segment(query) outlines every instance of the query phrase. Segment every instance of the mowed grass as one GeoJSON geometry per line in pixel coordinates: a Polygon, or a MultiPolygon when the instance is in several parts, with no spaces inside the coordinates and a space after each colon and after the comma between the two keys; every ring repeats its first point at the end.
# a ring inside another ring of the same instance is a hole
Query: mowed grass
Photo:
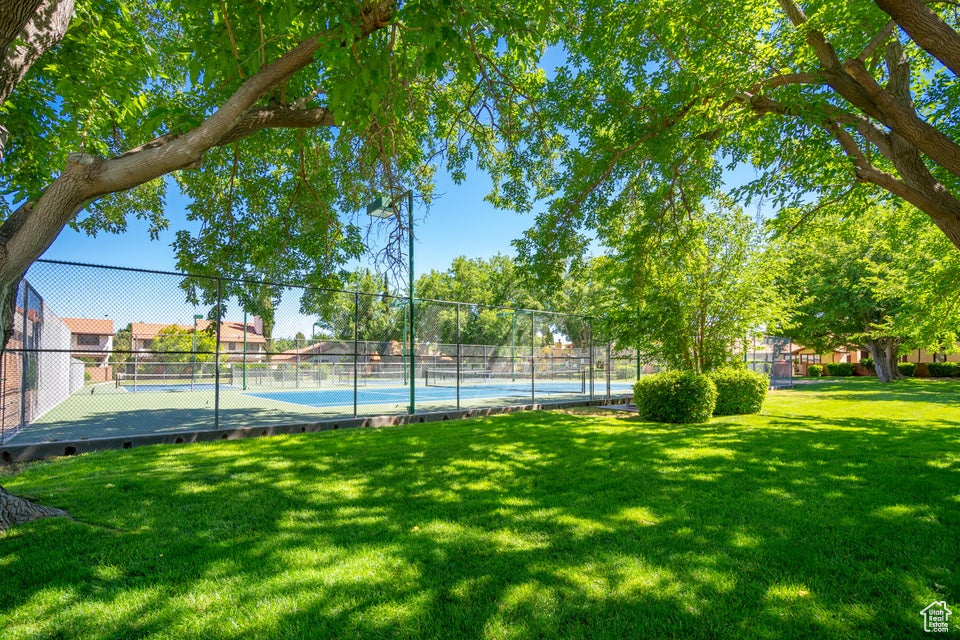
{"type": "Polygon", "coordinates": [[[707,425],[679,426],[644,423],[631,414],[537,412],[469,421],[109,452],[30,465],[0,476],[7,489],[68,510],[76,520],[48,519],[0,533],[0,638],[780,638],[901,638],[925,636],[920,611],[935,599],[960,608],[960,382],[914,380],[886,387],[869,379],[813,384],[771,393],[760,416],[715,419],[707,425]]]}

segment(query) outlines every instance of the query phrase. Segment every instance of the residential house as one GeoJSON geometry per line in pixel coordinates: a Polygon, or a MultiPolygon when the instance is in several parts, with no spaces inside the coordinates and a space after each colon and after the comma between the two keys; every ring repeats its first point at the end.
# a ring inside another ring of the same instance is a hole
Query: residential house
{"type": "Polygon", "coordinates": [[[791,352],[795,375],[807,376],[807,369],[810,364],[847,363],[856,364],[866,355],[854,346],[836,348],[825,353],[818,353],[814,349],[794,343],[791,352]]]}
{"type": "Polygon", "coordinates": [[[280,364],[299,363],[303,364],[308,363],[336,361],[340,361],[346,356],[352,354],[352,346],[343,341],[331,340],[324,340],[298,348],[291,349],[272,355],[271,362],[280,364]]]}
{"type": "Polygon", "coordinates": [[[900,358],[901,362],[919,363],[944,362],[960,362],[960,353],[944,354],[946,353],[932,353],[922,349],[912,350],[900,358]]]}
{"type": "MultiPolygon", "coordinates": [[[[807,368],[809,364],[822,364],[846,362],[857,364],[865,358],[870,357],[870,353],[853,346],[837,349],[825,354],[818,354],[812,349],[795,344],[793,351],[794,365],[798,375],[807,376],[807,368]]],[[[931,353],[922,349],[917,349],[899,357],[899,361],[919,364],[934,362],[960,362],[960,353],[949,354],[941,353],[931,353]]]]}
{"type": "Polygon", "coordinates": [[[86,362],[88,366],[107,367],[114,340],[114,324],[112,320],[108,319],[78,318],[61,318],[62,322],[66,325],[70,332],[71,356],[86,362]]]}
{"type": "MultiPolygon", "coordinates": [[[[231,361],[240,361],[244,359],[244,344],[246,344],[246,361],[251,362],[261,362],[266,354],[266,340],[262,333],[261,325],[257,322],[249,323],[245,327],[243,322],[225,321],[220,323],[220,353],[231,361]]],[[[143,354],[142,358],[148,358],[154,341],[163,329],[174,325],[183,331],[192,332],[195,325],[180,325],[134,322],[131,326],[131,350],[143,354]]],[[[210,330],[211,321],[205,320],[196,320],[196,329],[199,334],[210,330]]]]}

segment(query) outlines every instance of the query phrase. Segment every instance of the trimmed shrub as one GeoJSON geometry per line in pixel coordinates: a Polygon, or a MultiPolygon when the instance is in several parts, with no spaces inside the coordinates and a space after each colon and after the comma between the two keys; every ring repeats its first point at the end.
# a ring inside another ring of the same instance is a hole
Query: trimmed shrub
{"type": "Polygon", "coordinates": [[[807,367],[807,376],[812,377],[822,377],[824,369],[822,365],[818,364],[809,364],[807,367]]]}
{"type": "Polygon", "coordinates": [[[874,369],[874,360],[870,357],[865,357],[860,360],[860,365],[867,369],[872,370],[874,369]]]}
{"type": "Polygon", "coordinates": [[[898,371],[902,375],[908,377],[913,377],[916,371],[917,365],[914,363],[905,362],[901,362],[897,364],[898,371]]]}
{"type": "Polygon", "coordinates": [[[769,386],[769,378],[765,375],[747,370],[721,369],[709,373],[710,378],[716,386],[718,393],[713,415],[737,415],[759,413],[769,386]]]}
{"type": "Polygon", "coordinates": [[[707,421],[713,414],[717,398],[717,388],[708,376],[691,372],[671,371],[643,377],[634,385],[634,401],[637,406],[641,418],[649,421],[669,423],[695,423],[707,421]]]}
{"type": "Polygon", "coordinates": [[[960,363],[952,362],[933,362],[927,363],[927,367],[930,377],[955,377],[960,376],[960,363]]]}
{"type": "Polygon", "coordinates": [[[828,363],[826,366],[827,374],[830,376],[842,377],[853,376],[854,370],[854,365],[851,363],[828,363]]]}

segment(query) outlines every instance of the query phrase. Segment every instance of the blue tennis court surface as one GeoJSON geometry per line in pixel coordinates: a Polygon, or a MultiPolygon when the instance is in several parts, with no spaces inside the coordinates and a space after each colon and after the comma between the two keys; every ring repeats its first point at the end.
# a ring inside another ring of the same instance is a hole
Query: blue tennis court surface
{"type": "MultiPolygon", "coordinates": [[[[336,389],[292,390],[286,391],[251,393],[246,394],[256,397],[314,407],[324,407],[353,404],[353,388],[336,389]]],[[[531,385],[527,382],[514,385],[502,383],[494,387],[460,387],[460,399],[497,398],[531,398],[531,385]]],[[[357,389],[357,404],[405,404],[409,402],[410,392],[407,386],[392,386],[388,387],[361,387],[357,389]]],[[[536,397],[557,396],[588,396],[589,390],[585,394],[582,384],[575,382],[554,382],[543,388],[538,385],[536,389],[536,397]]],[[[425,387],[418,386],[415,391],[417,401],[454,401],[457,396],[456,388],[451,386],[425,387]]],[[[595,389],[597,394],[605,392],[599,386],[595,389]]]]}

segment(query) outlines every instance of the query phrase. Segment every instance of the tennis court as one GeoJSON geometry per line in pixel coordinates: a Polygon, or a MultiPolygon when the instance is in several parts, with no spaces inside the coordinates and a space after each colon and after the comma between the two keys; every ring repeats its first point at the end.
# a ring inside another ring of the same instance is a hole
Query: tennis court
{"type": "MultiPolygon", "coordinates": [[[[572,399],[590,395],[587,371],[577,370],[562,376],[556,374],[539,378],[524,378],[508,373],[474,372],[460,373],[459,380],[455,371],[426,369],[423,384],[415,389],[417,404],[439,402],[454,406],[458,397],[462,401],[500,399],[515,405],[519,399],[526,403],[549,397],[553,399],[572,399]]],[[[247,394],[260,398],[316,408],[324,408],[343,404],[345,394],[353,394],[353,389],[342,388],[338,389],[318,389],[260,392],[247,394]]],[[[356,393],[358,405],[385,405],[409,402],[410,388],[402,384],[385,385],[374,385],[358,386],[356,393]]],[[[617,394],[630,392],[630,383],[618,385],[617,394]]]]}
{"type": "Polygon", "coordinates": [[[590,318],[573,314],[424,299],[415,300],[416,315],[408,311],[409,299],[385,293],[348,292],[247,282],[276,292],[271,331],[258,315],[238,317],[243,301],[220,294],[209,309],[184,300],[183,282],[204,281],[207,289],[222,292],[236,287],[229,279],[38,260],[22,283],[16,325],[22,333],[20,343],[7,349],[0,365],[0,444],[25,444],[323,422],[357,418],[425,413],[587,400],[627,395],[641,370],[634,351],[599,337],[590,318]],[[306,313],[303,300],[324,303],[306,313]],[[411,384],[416,396],[411,408],[411,384]]]}
{"type": "MultiPolygon", "coordinates": [[[[219,426],[224,429],[252,426],[300,423],[351,417],[407,413],[411,389],[400,379],[358,379],[356,385],[324,380],[322,388],[297,388],[278,390],[266,386],[243,389],[235,385],[221,385],[218,399],[214,387],[205,380],[193,383],[189,380],[128,384],[119,387],[113,382],[90,386],[73,395],[7,441],[11,444],[76,440],[150,433],[173,433],[213,428],[215,411],[219,413],[219,426]]],[[[498,376],[474,376],[472,380],[461,379],[459,393],[454,379],[437,379],[421,374],[415,387],[417,412],[425,412],[584,399],[590,398],[589,380],[535,380],[498,376]]],[[[632,385],[627,382],[612,382],[610,389],[612,396],[630,394],[632,385]]],[[[606,393],[606,385],[595,380],[594,398],[603,398],[606,393]]]]}

